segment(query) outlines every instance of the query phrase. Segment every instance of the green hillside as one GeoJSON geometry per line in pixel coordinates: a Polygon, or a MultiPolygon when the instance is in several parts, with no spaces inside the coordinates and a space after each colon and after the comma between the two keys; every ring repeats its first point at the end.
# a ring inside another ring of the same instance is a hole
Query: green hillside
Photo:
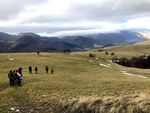
{"type": "Polygon", "coordinates": [[[0,54],[0,113],[12,113],[16,112],[23,113],[150,113],[150,69],[141,69],[131,68],[120,66],[111,62],[111,56],[104,53],[107,51],[110,53],[114,51],[116,56],[127,56],[129,57],[142,54],[148,54],[150,49],[149,45],[150,41],[138,44],[127,46],[115,47],[104,50],[101,52],[94,50],[86,52],[76,52],[68,54],[60,53],[40,53],[39,56],[34,53],[10,53],[0,54]],[[23,69],[23,73],[24,79],[21,87],[15,86],[9,86],[9,83],[7,75],[8,71],[16,69],[21,66],[23,69]],[[31,64],[32,67],[38,66],[39,70],[36,76],[35,72],[32,74],[28,74],[28,68],[31,64]],[[54,74],[46,74],[44,69],[46,65],[54,68],[54,74]],[[94,54],[97,56],[94,58],[89,58],[89,52],[94,54]]]}
{"type": "Polygon", "coordinates": [[[143,54],[147,55],[148,54],[149,56],[150,52],[150,41],[147,41],[143,42],[130,45],[120,46],[113,47],[108,49],[108,51],[113,51],[117,53],[119,55],[125,56],[124,55],[128,57],[140,55],[145,55],[143,54]]]}

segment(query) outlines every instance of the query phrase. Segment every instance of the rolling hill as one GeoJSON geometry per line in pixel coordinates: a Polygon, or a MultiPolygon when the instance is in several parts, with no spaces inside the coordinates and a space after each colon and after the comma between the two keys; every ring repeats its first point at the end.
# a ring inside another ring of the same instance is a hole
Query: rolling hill
{"type": "Polygon", "coordinates": [[[129,56],[127,57],[131,56],[135,56],[139,55],[137,56],[145,55],[149,55],[150,53],[150,41],[146,41],[142,42],[129,45],[121,46],[116,46],[112,48],[109,48],[106,50],[110,51],[114,51],[118,54],[124,56],[129,56]]]}
{"type": "Polygon", "coordinates": [[[73,52],[69,54],[59,53],[41,53],[38,55],[35,53],[6,53],[0,54],[0,68],[1,66],[0,75],[0,97],[2,97],[0,100],[0,112],[5,113],[9,112],[11,113],[19,111],[19,112],[26,113],[32,112],[35,113],[39,112],[42,113],[106,113],[149,113],[150,109],[150,69],[145,69],[131,68],[118,65],[111,62],[111,58],[110,53],[115,52],[115,55],[119,57],[124,56],[130,57],[133,56],[137,56],[140,54],[149,54],[150,48],[146,48],[150,45],[150,41],[146,42],[125,46],[127,45],[108,48],[101,48],[102,51],[98,51],[99,49],[82,52],[73,52]],[[24,79],[22,83],[22,87],[15,86],[13,87],[9,86],[7,74],[10,69],[14,70],[21,66],[23,69],[23,75],[24,79]],[[28,68],[31,64],[32,67],[38,66],[39,70],[37,75],[33,70],[33,74],[28,74],[28,68]],[[46,64],[47,65],[54,68],[54,74],[46,74],[45,69],[46,64]],[[96,57],[89,57],[89,53],[95,54],[96,57]],[[108,55],[104,54],[108,50],[108,55]],[[140,50],[136,52],[137,48],[140,50]]]}
{"type": "Polygon", "coordinates": [[[119,31],[121,32],[107,33],[103,33],[90,35],[76,36],[67,36],[59,38],[57,37],[42,37],[36,34],[32,33],[22,33],[18,35],[11,35],[4,33],[0,33],[0,39],[1,47],[0,52],[34,52],[39,51],[44,52],[51,51],[55,52],[67,50],[75,51],[79,51],[92,49],[102,47],[106,47],[118,45],[123,45],[130,44],[143,41],[148,40],[148,39],[136,32],[132,31],[119,31]]]}

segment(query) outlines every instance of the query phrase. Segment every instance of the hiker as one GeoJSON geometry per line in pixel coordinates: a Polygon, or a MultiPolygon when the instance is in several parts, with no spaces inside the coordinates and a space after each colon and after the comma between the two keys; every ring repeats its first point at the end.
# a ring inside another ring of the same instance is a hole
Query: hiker
{"type": "Polygon", "coordinates": [[[17,79],[17,85],[20,86],[21,86],[21,76],[19,72],[18,71],[17,69],[15,74],[17,79]]]}
{"type": "Polygon", "coordinates": [[[32,67],[30,65],[28,69],[29,70],[29,74],[32,74],[32,67]]]}
{"type": "Polygon", "coordinates": [[[8,74],[9,81],[10,85],[11,86],[15,85],[14,76],[12,70],[10,70],[8,74]]]}
{"type": "Polygon", "coordinates": [[[38,67],[35,67],[35,71],[37,75],[38,67]]]}
{"type": "Polygon", "coordinates": [[[49,70],[49,67],[47,65],[45,68],[46,73],[48,74],[49,70]]]}
{"type": "Polygon", "coordinates": [[[18,70],[19,73],[22,77],[22,67],[19,67],[18,70]]]}
{"type": "Polygon", "coordinates": [[[16,70],[13,70],[13,75],[14,81],[14,85],[18,84],[17,83],[16,70]]]}
{"type": "Polygon", "coordinates": [[[51,74],[55,73],[54,72],[54,69],[52,67],[51,69],[51,74]]]}

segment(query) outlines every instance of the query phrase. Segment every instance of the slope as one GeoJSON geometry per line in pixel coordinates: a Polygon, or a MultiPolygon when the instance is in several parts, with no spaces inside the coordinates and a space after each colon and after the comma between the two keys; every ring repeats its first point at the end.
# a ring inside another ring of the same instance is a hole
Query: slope
{"type": "MultiPolygon", "coordinates": [[[[0,75],[0,97],[2,97],[0,100],[0,112],[4,113],[9,112],[14,112],[18,111],[24,113],[32,112],[49,113],[92,113],[96,112],[99,113],[149,113],[150,109],[150,104],[149,106],[150,99],[149,95],[150,91],[150,70],[146,70],[133,68],[129,68],[117,65],[110,62],[111,56],[105,54],[105,51],[108,50],[108,52],[116,52],[117,55],[135,55],[132,47],[144,45],[150,42],[145,42],[145,43],[128,46],[130,54],[127,54],[127,47],[125,46],[104,49],[102,53],[95,50],[83,52],[74,52],[70,54],[56,53],[42,53],[38,56],[34,53],[14,53],[0,54],[0,68],[1,66],[0,75]],[[20,66],[24,67],[23,68],[23,72],[24,80],[21,87],[16,86],[14,87],[10,87],[8,82],[7,73],[10,69],[16,69],[20,66]],[[28,67],[30,64],[33,68],[37,65],[39,69],[38,74],[28,74],[28,67]],[[54,68],[54,75],[50,74],[46,74],[44,69],[46,65],[54,68]],[[94,58],[88,57],[89,53],[95,54],[97,56],[94,58]]],[[[146,48],[143,48],[143,52],[147,50],[146,48]]]]}
{"type": "Polygon", "coordinates": [[[106,49],[109,51],[114,51],[114,52],[123,56],[125,55],[126,56],[135,56],[139,55],[137,56],[144,55],[149,55],[150,53],[150,41],[145,41],[143,42],[134,44],[122,46],[118,46],[106,49]]]}

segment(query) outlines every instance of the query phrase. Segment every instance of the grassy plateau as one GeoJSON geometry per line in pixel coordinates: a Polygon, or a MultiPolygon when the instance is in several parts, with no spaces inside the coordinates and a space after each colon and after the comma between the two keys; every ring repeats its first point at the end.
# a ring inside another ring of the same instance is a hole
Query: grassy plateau
{"type": "Polygon", "coordinates": [[[141,55],[146,54],[150,54],[150,42],[143,42],[145,43],[136,44],[128,46],[122,46],[104,49],[102,52],[98,52],[98,50],[94,50],[83,52],[74,52],[69,54],[61,53],[41,53],[38,55],[35,53],[1,53],[0,56],[0,113],[16,113],[14,112],[23,113],[150,113],[150,69],[141,69],[125,67],[115,64],[111,62],[111,56],[104,53],[107,51],[110,53],[114,51],[116,56],[124,56],[128,57],[141,55]],[[23,75],[24,79],[21,87],[15,86],[9,86],[9,82],[7,74],[11,70],[17,69],[21,66],[23,69],[23,75]],[[28,68],[30,65],[34,68],[36,65],[38,68],[38,74],[35,74],[34,69],[32,74],[28,74],[28,68]],[[47,65],[54,68],[54,74],[46,74],[45,69],[46,64],[47,65]],[[90,58],[88,53],[92,53],[97,56],[94,58],[90,58]]]}

